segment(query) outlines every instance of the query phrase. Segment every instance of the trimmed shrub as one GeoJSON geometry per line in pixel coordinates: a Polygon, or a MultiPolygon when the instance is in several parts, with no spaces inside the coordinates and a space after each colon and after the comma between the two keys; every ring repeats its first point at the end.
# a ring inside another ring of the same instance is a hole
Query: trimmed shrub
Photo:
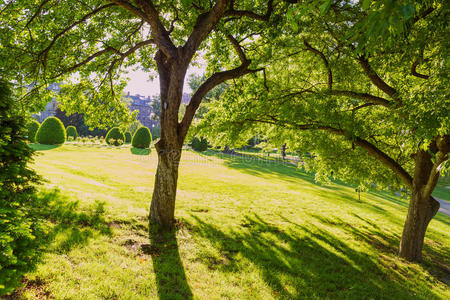
{"type": "Polygon", "coordinates": [[[40,123],[37,121],[33,119],[28,123],[27,130],[28,141],[33,144],[36,140],[36,134],[40,126],[40,123]]]}
{"type": "Polygon", "coordinates": [[[44,120],[36,134],[36,141],[41,144],[49,145],[53,145],[62,144],[66,141],[66,131],[62,122],[58,118],[54,117],[49,117],[44,120]]]}
{"type": "Polygon", "coordinates": [[[32,270],[40,254],[40,247],[43,243],[42,238],[44,234],[44,220],[38,217],[33,207],[36,189],[35,185],[40,182],[40,178],[28,165],[32,160],[33,150],[26,144],[28,131],[25,117],[17,108],[8,84],[0,80],[0,297],[14,291],[20,284],[23,275],[32,270]]]}
{"type": "Polygon", "coordinates": [[[132,136],[131,133],[127,131],[126,133],[125,131],[125,143],[129,144],[129,142],[130,144],[132,140],[132,136]]]}
{"type": "Polygon", "coordinates": [[[136,148],[140,148],[143,149],[149,148],[150,144],[151,144],[152,138],[150,131],[147,127],[140,127],[136,132],[133,137],[132,142],[132,146],[136,148]]]}
{"type": "Polygon", "coordinates": [[[192,141],[192,149],[196,151],[202,152],[207,150],[208,148],[208,143],[206,139],[202,137],[199,138],[195,137],[194,137],[192,141]]]}
{"type": "Polygon", "coordinates": [[[120,129],[119,127],[112,127],[108,132],[105,138],[107,144],[117,146],[119,146],[123,144],[125,140],[125,137],[123,133],[120,129]]]}
{"type": "Polygon", "coordinates": [[[68,126],[66,129],[67,138],[72,137],[73,141],[74,140],[78,137],[78,133],[76,128],[73,126],[68,126]]]}

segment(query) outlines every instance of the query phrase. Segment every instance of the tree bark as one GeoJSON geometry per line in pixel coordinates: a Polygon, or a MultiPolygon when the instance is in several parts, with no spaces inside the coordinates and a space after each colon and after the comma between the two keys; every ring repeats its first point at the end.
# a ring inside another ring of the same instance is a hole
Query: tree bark
{"type": "Polygon", "coordinates": [[[399,256],[409,261],[421,261],[423,244],[426,231],[431,219],[435,216],[439,209],[440,205],[430,194],[426,192],[427,183],[433,168],[433,163],[431,159],[431,155],[425,151],[421,150],[417,152],[415,160],[415,169],[408,212],[404,227],[399,249],[399,256]]]}
{"type": "Polygon", "coordinates": [[[181,154],[181,147],[177,149],[173,148],[168,150],[163,140],[159,140],[155,145],[158,155],[158,163],[150,211],[150,222],[158,224],[165,228],[169,228],[173,226],[174,222],[174,217],[176,194],[178,174],[178,170],[181,154]]]}
{"type": "Polygon", "coordinates": [[[160,139],[155,145],[158,157],[158,162],[152,199],[150,210],[150,223],[157,224],[165,228],[171,228],[174,223],[174,215],[178,174],[178,170],[184,138],[179,135],[178,112],[181,101],[184,79],[188,64],[180,59],[171,59],[170,61],[162,51],[158,51],[155,57],[160,77],[160,90],[161,110],[160,121],[161,135],[160,139]]]}

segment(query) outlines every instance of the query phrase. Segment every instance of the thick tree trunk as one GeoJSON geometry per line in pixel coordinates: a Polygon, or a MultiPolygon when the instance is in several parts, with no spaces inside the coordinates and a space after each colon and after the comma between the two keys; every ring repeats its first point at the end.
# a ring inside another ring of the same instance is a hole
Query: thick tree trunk
{"type": "Polygon", "coordinates": [[[165,228],[169,228],[173,226],[177,185],[179,163],[181,155],[181,148],[166,149],[166,148],[162,139],[155,145],[158,153],[158,163],[152,200],[150,210],[150,222],[158,224],[165,228]]]}
{"type": "Polygon", "coordinates": [[[430,154],[426,151],[420,150],[416,153],[415,162],[415,168],[411,191],[411,195],[410,202],[401,240],[399,250],[399,256],[410,261],[420,261],[422,256],[422,251],[425,235],[428,225],[439,209],[440,205],[438,201],[431,197],[431,193],[435,186],[437,181],[437,177],[431,181],[429,180],[433,169],[433,164],[430,154]]]}
{"type": "Polygon", "coordinates": [[[436,214],[440,206],[438,201],[431,197],[426,199],[421,196],[418,190],[411,195],[410,203],[406,220],[404,227],[399,250],[399,256],[409,261],[420,261],[422,256],[422,250],[426,231],[429,223],[436,214]]]}

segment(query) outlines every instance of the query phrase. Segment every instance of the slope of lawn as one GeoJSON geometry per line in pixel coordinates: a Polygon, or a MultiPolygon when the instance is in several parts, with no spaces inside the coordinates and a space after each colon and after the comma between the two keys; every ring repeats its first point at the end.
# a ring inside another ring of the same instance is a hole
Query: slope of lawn
{"type": "Polygon", "coordinates": [[[311,177],[291,165],[218,155],[211,152],[204,154],[184,151],[180,169],[178,197],[176,206],[177,232],[164,234],[148,233],[146,220],[152,191],[157,159],[153,150],[150,155],[134,155],[128,147],[119,148],[67,145],[40,152],[33,167],[48,180],[42,191],[42,201],[49,201],[43,207],[51,223],[46,251],[35,271],[26,276],[23,287],[15,294],[14,298],[89,299],[296,299],[449,299],[450,231],[450,218],[440,213],[431,223],[425,240],[423,265],[406,263],[395,257],[407,207],[407,200],[384,193],[362,193],[360,202],[353,188],[335,184],[328,186],[316,185],[311,177]]]}

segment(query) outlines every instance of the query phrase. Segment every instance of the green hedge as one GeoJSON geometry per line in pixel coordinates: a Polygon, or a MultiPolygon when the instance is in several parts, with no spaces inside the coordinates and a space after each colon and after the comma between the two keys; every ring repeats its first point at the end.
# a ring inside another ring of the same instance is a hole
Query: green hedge
{"type": "Polygon", "coordinates": [[[34,143],[36,140],[36,134],[40,126],[40,123],[37,121],[33,119],[28,123],[27,130],[27,134],[28,140],[30,143],[34,143]]]}
{"type": "Polygon", "coordinates": [[[125,137],[123,132],[121,131],[119,127],[112,127],[108,132],[105,138],[106,143],[110,145],[118,146],[122,145],[125,141],[125,137]]]}
{"type": "Polygon", "coordinates": [[[74,140],[78,137],[78,133],[76,128],[73,126],[69,126],[66,128],[67,138],[72,137],[73,137],[73,141],[74,140]]]}
{"type": "Polygon", "coordinates": [[[208,143],[206,139],[202,137],[200,138],[194,137],[192,141],[192,149],[194,149],[196,151],[202,152],[207,150],[208,148],[208,143]]]}
{"type": "Polygon", "coordinates": [[[125,131],[125,143],[129,144],[129,142],[130,144],[132,140],[132,136],[131,133],[127,131],[126,133],[125,131]]]}
{"type": "Polygon", "coordinates": [[[0,81],[0,296],[13,292],[20,284],[23,275],[32,270],[40,253],[40,247],[43,243],[41,238],[44,234],[43,225],[44,220],[36,215],[32,207],[35,197],[35,186],[40,180],[39,176],[27,165],[32,161],[33,150],[27,144],[28,130],[25,117],[15,108],[16,104],[13,98],[12,93],[7,83],[0,81]]]}
{"type": "Polygon", "coordinates": [[[54,117],[49,117],[44,120],[36,134],[36,141],[41,144],[49,145],[53,145],[62,144],[66,141],[66,131],[62,122],[58,118],[54,117]]]}
{"type": "Polygon", "coordinates": [[[149,148],[150,144],[151,144],[152,138],[150,131],[147,127],[140,127],[135,133],[132,140],[132,146],[136,148],[139,148],[144,149],[149,148]]]}

